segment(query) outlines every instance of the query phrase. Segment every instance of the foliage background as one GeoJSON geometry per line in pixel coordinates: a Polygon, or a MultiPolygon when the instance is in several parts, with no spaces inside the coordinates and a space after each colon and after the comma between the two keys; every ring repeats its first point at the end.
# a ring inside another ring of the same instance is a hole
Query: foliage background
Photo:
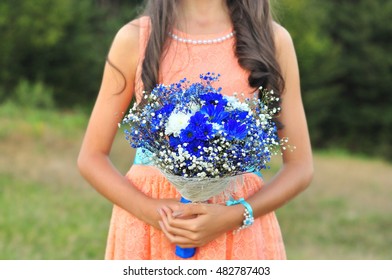
{"type": "MultiPolygon", "coordinates": [[[[341,148],[360,153],[381,156],[388,159],[392,159],[392,154],[390,142],[392,130],[392,95],[388,93],[392,85],[392,59],[389,40],[392,34],[392,26],[390,19],[392,12],[392,2],[383,0],[332,1],[310,0],[283,0],[273,1],[277,18],[291,33],[296,46],[300,65],[303,96],[314,148],[341,148]]],[[[0,2],[0,102],[15,98],[21,99],[21,88],[42,86],[44,100],[47,94],[53,96],[54,106],[70,108],[80,107],[90,110],[99,86],[104,59],[114,35],[119,28],[133,18],[140,10],[141,0],[58,0],[44,0],[28,1],[16,0],[0,2]]],[[[46,100],[36,104],[42,106],[49,105],[46,100]]]]}
{"type": "MultiPolygon", "coordinates": [[[[5,0],[0,2],[0,213],[0,259],[67,259],[102,258],[111,205],[92,190],[80,177],[76,169],[76,158],[85,126],[99,88],[105,58],[115,33],[141,11],[141,0],[5,0]]],[[[392,61],[390,41],[392,34],[392,1],[377,0],[340,1],[336,0],[274,0],[273,5],[277,20],[291,32],[296,48],[300,67],[303,98],[316,159],[316,177],[308,191],[278,212],[290,258],[392,258],[391,251],[391,192],[392,126],[392,61]]],[[[113,151],[113,159],[124,172],[129,164],[129,158],[124,159],[124,144],[120,141],[113,151]]]]}

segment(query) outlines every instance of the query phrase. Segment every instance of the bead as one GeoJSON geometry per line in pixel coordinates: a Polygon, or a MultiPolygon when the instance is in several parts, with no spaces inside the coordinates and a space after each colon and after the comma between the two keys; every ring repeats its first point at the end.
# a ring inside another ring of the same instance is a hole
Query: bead
{"type": "Polygon", "coordinates": [[[199,44],[203,44],[203,45],[220,43],[233,37],[235,33],[234,31],[224,36],[213,39],[203,40],[194,40],[190,39],[182,38],[170,32],[168,34],[171,38],[181,43],[187,43],[196,45],[199,44]]]}
{"type": "Polygon", "coordinates": [[[234,200],[231,198],[230,200],[226,201],[226,205],[229,206],[238,204],[242,204],[244,207],[244,211],[243,215],[244,217],[242,225],[237,229],[234,232],[234,234],[238,233],[239,231],[251,226],[254,223],[253,210],[249,203],[247,203],[243,198],[237,199],[239,200],[234,200]]]}

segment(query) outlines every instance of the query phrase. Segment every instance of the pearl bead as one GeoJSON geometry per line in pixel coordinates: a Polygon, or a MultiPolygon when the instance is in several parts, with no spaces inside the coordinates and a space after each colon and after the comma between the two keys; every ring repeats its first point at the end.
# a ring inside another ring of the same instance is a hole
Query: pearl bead
{"type": "Polygon", "coordinates": [[[232,32],[224,36],[213,39],[203,40],[194,40],[190,39],[182,38],[170,32],[168,34],[171,38],[179,42],[183,43],[187,43],[197,45],[205,44],[203,45],[220,43],[233,37],[235,33],[235,31],[232,32]]]}

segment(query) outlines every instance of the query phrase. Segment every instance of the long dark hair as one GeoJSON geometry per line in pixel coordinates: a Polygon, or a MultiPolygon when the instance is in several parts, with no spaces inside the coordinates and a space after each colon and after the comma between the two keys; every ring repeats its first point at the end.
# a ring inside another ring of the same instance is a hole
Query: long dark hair
{"type": "MultiPolygon", "coordinates": [[[[275,54],[275,49],[273,27],[273,21],[271,13],[269,0],[226,0],[230,13],[231,19],[236,36],[236,42],[235,51],[240,66],[249,71],[250,73],[248,81],[251,88],[257,88],[261,86],[265,88],[273,89],[275,94],[279,97],[284,87],[284,81],[275,54]]],[[[166,47],[166,44],[169,31],[173,28],[175,20],[175,10],[176,0],[149,0],[146,7],[145,14],[149,16],[151,20],[151,33],[146,47],[144,60],[142,66],[142,73],[141,77],[145,91],[149,92],[155,87],[159,79],[159,65],[166,47]]]]}

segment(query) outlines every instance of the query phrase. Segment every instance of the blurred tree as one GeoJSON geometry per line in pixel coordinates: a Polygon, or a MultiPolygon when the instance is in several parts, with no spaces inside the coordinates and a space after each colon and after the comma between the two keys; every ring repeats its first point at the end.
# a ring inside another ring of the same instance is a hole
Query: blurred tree
{"type": "Polygon", "coordinates": [[[9,97],[20,81],[42,82],[54,89],[55,102],[60,106],[91,105],[96,96],[99,85],[104,60],[112,39],[117,29],[133,18],[141,1],[127,1],[123,0],[111,1],[89,0],[82,1],[74,0],[38,0],[34,1],[12,0],[0,2],[0,32],[1,36],[0,49],[0,102],[9,97]]]}
{"type": "Polygon", "coordinates": [[[281,21],[291,33],[297,49],[301,73],[301,80],[305,107],[307,114],[313,146],[319,148],[332,147],[343,148],[360,153],[378,155],[392,159],[392,148],[390,144],[392,137],[392,95],[388,94],[388,90],[392,85],[392,61],[390,39],[392,35],[392,23],[390,19],[392,12],[392,2],[381,0],[368,0],[346,1],[332,0],[328,1],[316,0],[281,0],[279,6],[281,21]]]}
{"type": "Polygon", "coordinates": [[[16,85],[21,76],[30,79],[36,79],[39,71],[31,71],[40,67],[42,61],[37,55],[38,51],[54,47],[61,39],[65,35],[64,30],[65,25],[69,22],[71,14],[71,2],[67,1],[58,1],[56,2],[48,0],[26,1],[9,1],[0,2],[0,30],[1,34],[0,55],[0,76],[1,84],[5,91],[3,92],[9,92],[10,88],[16,85]]]}
{"type": "Polygon", "coordinates": [[[287,28],[291,35],[295,45],[298,58],[301,75],[301,84],[304,104],[306,112],[308,116],[308,124],[310,128],[313,146],[323,146],[327,138],[324,132],[328,133],[326,126],[337,97],[341,89],[341,86],[332,82],[338,77],[341,70],[338,63],[340,56],[340,48],[333,43],[325,27],[330,19],[325,1],[313,0],[281,0],[276,8],[280,22],[287,28]]]}
{"type": "Polygon", "coordinates": [[[342,88],[335,102],[328,126],[332,131],[336,131],[335,137],[330,139],[333,143],[337,143],[342,147],[358,152],[379,155],[392,159],[392,148],[390,142],[392,138],[392,95],[388,93],[392,85],[392,62],[390,37],[392,39],[392,2],[383,0],[368,0],[346,1],[328,0],[330,19],[329,24],[325,26],[332,42],[342,50],[339,61],[340,73],[333,82],[342,88]]]}

